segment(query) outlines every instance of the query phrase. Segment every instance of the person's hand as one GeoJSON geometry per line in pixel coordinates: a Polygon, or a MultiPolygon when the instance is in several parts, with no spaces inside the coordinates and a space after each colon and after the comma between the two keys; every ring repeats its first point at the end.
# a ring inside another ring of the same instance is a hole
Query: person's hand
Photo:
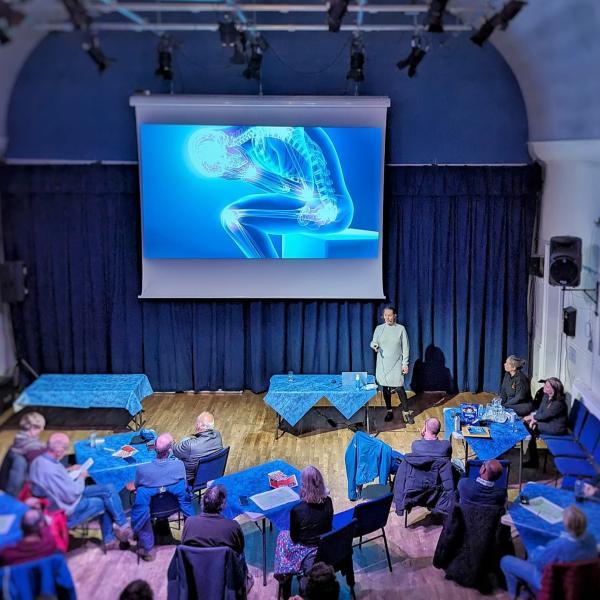
{"type": "Polygon", "coordinates": [[[379,345],[377,343],[372,346],[372,347],[375,352],[379,352],[379,345]]]}
{"type": "Polygon", "coordinates": [[[79,474],[78,479],[82,479],[85,480],[88,476],[89,475],[87,470],[84,470],[82,469],[79,474]]]}
{"type": "Polygon", "coordinates": [[[583,493],[584,497],[591,497],[595,495],[598,491],[597,487],[588,483],[584,483],[583,486],[583,493]]]}
{"type": "Polygon", "coordinates": [[[403,368],[402,366],[402,372],[405,376],[407,374],[409,370],[408,366],[404,366],[403,368]]]}
{"type": "Polygon", "coordinates": [[[131,492],[133,492],[137,489],[136,488],[134,481],[130,481],[125,485],[125,489],[126,489],[131,492]]]}
{"type": "Polygon", "coordinates": [[[73,471],[81,468],[81,465],[77,464],[75,464],[65,468],[68,471],[73,471]]]}
{"type": "Polygon", "coordinates": [[[42,505],[40,499],[35,497],[30,497],[25,500],[24,503],[31,508],[36,509],[41,509],[42,505]]]}

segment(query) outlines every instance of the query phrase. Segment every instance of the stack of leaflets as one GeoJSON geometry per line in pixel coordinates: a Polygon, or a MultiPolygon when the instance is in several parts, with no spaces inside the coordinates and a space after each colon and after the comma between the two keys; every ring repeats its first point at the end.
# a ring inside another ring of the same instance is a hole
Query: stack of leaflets
{"type": "Polygon", "coordinates": [[[287,476],[280,470],[268,473],[269,484],[271,488],[288,487],[295,487],[298,485],[297,480],[295,475],[287,476]]]}
{"type": "Polygon", "coordinates": [[[121,449],[117,451],[112,454],[113,457],[124,458],[128,458],[132,456],[139,451],[131,445],[123,445],[121,449]]]}
{"type": "Polygon", "coordinates": [[[488,427],[479,426],[471,425],[467,425],[462,427],[462,433],[463,437],[489,438],[491,437],[490,432],[488,427]]]}

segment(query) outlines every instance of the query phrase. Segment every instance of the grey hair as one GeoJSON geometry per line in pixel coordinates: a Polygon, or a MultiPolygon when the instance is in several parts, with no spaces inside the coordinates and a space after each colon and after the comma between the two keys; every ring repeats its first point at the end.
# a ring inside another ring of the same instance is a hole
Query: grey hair
{"type": "Polygon", "coordinates": [[[19,428],[23,431],[28,431],[35,427],[36,427],[42,430],[45,428],[46,423],[45,419],[43,415],[37,412],[29,412],[24,414],[19,421],[19,428]]]}
{"type": "Polygon", "coordinates": [[[221,512],[225,505],[227,495],[226,490],[223,485],[214,485],[206,490],[202,498],[203,511],[206,513],[210,513],[215,514],[221,512]]]}
{"type": "Polygon", "coordinates": [[[507,360],[515,369],[520,370],[525,366],[526,362],[526,360],[516,356],[517,355],[512,355],[508,356],[507,360]]]}
{"type": "Polygon", "coordinates": [[[322,504],[328,496],[329,492],[325,484],[324,479],[321,473],[316,467],[309,465],[302,470],[301,477],[301,485],[300,496],[302,500],[312,504],[322,504]]]}

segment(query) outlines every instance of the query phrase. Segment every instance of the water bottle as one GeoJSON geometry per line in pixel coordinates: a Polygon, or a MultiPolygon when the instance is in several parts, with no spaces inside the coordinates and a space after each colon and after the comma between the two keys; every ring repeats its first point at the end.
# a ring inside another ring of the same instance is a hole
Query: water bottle
{"type": "Polygon", "coordinates": [[[357,391],[361,389],[361,386],[360,377],[358,373],[356,373],[355,378],[355,388],[357,391]]]}
{"type": "Polygon", "coordinates": [[[95,448],[96,446],[97,431],[92,431],[89,439],[90,447],[95,448]]]}
{"type": "Polygon", "coordinates": [[[460,416],[459,414],[455,414],[453,419],[454,421],[454,431],[458,433],[461,431],[461,423],[460,416]]]}

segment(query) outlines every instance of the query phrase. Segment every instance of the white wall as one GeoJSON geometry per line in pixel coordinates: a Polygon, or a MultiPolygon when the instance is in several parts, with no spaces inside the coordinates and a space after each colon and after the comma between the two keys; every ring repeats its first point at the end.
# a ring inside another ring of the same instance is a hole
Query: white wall
{"type": "Polygon", "coordinates": [[[600,276],[600,140],[578,140],[574,141],[530,142],[530,152],[545,166],[545,181],[541,209],[538,254],[545,254],[545,277],[535,281],[534,326],[532,380],[557,375],[565,384],[567,390],[572,392],[574,387],[587,390],[587,400],[597,405],[600,411],[600,318],[594,314],[595,304],[581,292],[564,292],[564,306],[574,306],[577,310],[576,336],[567,338],[562,332],[563,295],[561,289],[547,284],[549,238],[558,235],[570,235],[582,238],[583,254],[583,265],[580,288],[595,288],[600,276]]]}

